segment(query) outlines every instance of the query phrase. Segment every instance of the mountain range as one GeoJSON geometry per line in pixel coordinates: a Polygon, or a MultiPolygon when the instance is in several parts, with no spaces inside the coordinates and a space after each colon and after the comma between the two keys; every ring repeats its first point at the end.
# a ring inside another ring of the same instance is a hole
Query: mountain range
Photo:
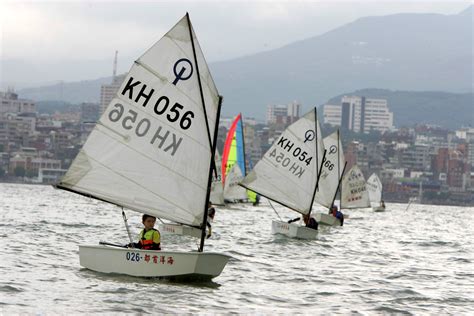
{"type": "MultiPolygon", "coordinates": [[[[232,115],[241,112],[248,116],[263,118],[269,104],[286,104],[295,100],[307,107],[322,104],[337,95],[368,88],[410,91],[442,91],[468,95],[459,98],[471,103],[462,107],[472,111],[473,72],[473,5],[456,15],[426,14],[398,14],[386,16],[362,18],[321,35],[293,43],[277,49],[235,59],[210,64],[210,68],[219,91],[224,96],[223,115],[232,115]]],[[[58,84],[54,85],[20,90],[21,97],[39,100],[61,99],[70,102],[99,101],[100,84],[111,82],[109,77],[96,80],[58,84]]],[[[429,101],[422,110],[419,102],[402,115],[426,112],[426,107],[430,108],[429,101]]]]}

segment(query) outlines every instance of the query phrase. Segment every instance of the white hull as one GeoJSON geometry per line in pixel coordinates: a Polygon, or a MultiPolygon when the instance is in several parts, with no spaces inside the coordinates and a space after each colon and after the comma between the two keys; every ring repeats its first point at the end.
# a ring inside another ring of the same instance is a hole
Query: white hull
{"type": "Polygon", "coordinates": [[[197,238],[201,238],[201,234],[202,232],[200,229],[188,226],[178,224],[166,223],[164,224],[159,224],[158,227],[160,233],[167,234],[185,235],[197,238]]]}
{"type": "Polygon", "coordinates": [[[340,220],[333,216],[328,214],[321,213],[318,213],[314,214],[314,218],[315,218],[319,225],[334,226],[341,226],[341,224],[340,220]]]}
{"type": "Polygon", "coordinates": [[[385,207],[379,206],[376,206],[372,207],[372,210],[375,212],[384,212],[386,210],[385,207]]]}
{"type": "Polygon", "coordinates": [[[190,252],[168,251],[160,251],[120,248],[102,245],[98,246],[86,245],[79,246],[80,265],[91,270],[104,273],[114,273],[142,277],[160,277],[178,279],[200,279],[209,280],[219,275],[222,271],[230,258],[230,256],[223,254],[208,252],[190,252]]]}
{"type": "Polygon", "coordinates": [[[272,221],[272,234],[282,234],[286,236],[294,238],[307,239],[314,239],[318,236],[318,231],[314,229],[309,228],[295,224],[281,221],[272,221]]]}

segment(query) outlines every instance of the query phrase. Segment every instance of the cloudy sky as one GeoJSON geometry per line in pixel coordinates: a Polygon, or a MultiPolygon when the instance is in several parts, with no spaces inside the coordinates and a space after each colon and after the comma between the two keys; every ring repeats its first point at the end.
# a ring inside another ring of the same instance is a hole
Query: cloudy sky
{"type": "Polygon", "coordinates": [[[21,87],[46,82],[94,79],[110,75],[114,51],[119,50],[119,72],[128,71],[132,61],[155,42],[188,11],[208,62],[224,60],[280,47],[292,42],[318,35],[364,16],[385,15],[408,12],[425,13],[457,14],[468,6],[472,1],[389,1],[385,0],[371,1],[340,1],[336,0],[316,1],[227,0],[163,1],[10,1],[0,0],[0,87],[4,88],[6,83],[15,83],[21,87]],[[27,73],[27,69],[32,69],[31,73],[27,73]]]}

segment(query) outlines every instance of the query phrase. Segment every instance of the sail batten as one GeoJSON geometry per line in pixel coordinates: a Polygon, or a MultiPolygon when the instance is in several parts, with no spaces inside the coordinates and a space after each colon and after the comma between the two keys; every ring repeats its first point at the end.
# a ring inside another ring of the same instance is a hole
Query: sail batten
{"type": "Polygon", "coordinates": [[[185,16],[161,39],[143,54],[132,66],[115,97],[103,113],[98,123],[89,136],[81,151],[61,181],[60,186],[131,209],[192,226],[200,226],[203,221],[207,201],[213,142],[210,136],[214,134],[218,118],[219,96],[191,25],[185,16]]]}

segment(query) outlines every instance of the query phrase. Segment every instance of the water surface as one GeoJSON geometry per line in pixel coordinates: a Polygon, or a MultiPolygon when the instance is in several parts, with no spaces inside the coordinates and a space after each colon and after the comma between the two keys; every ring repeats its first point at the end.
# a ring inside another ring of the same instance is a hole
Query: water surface
{"type": "MultiPolygon", "coordinates": [[[[308,241],[293,239],[271,234],[271,219],[279,219],[267,203],[257,207],[242,204],[217,209],[212,238],[206,241],[205,251],[226,252],[233,257],[220,276],[207,283],[184,284],[167,281],[97,273],[83,268],[79,265],[78,244],[96,244],[101,240],[127,244],[127,235],[119,208],[47,186],[0,184],[0,242],[4,245],[0,263],[0,315],[20,314],[159,313],[272,313],[343,314],[352,313],[369,314],[392,313],[423,314],[474,314],[474,231],[472,227],[474,208],[425,205],[411,205],[407,211],[405,204],[387,204],[388,212],[376,213],[367,210],[349,211],[350,216],[343,227],[335,227],[321,230],[317,240],[308,241]]],[[[186,237],[162,235],[162,247],[168,250],[192,250],[197,248],[198,240],[186,237]]],[[[134,235],[141,229],[140,214],[128,210],[129,222],[134,235]]],[[[295,218],[296,213],[277,207],[281,217],[285,219],[295,218]]]]}

